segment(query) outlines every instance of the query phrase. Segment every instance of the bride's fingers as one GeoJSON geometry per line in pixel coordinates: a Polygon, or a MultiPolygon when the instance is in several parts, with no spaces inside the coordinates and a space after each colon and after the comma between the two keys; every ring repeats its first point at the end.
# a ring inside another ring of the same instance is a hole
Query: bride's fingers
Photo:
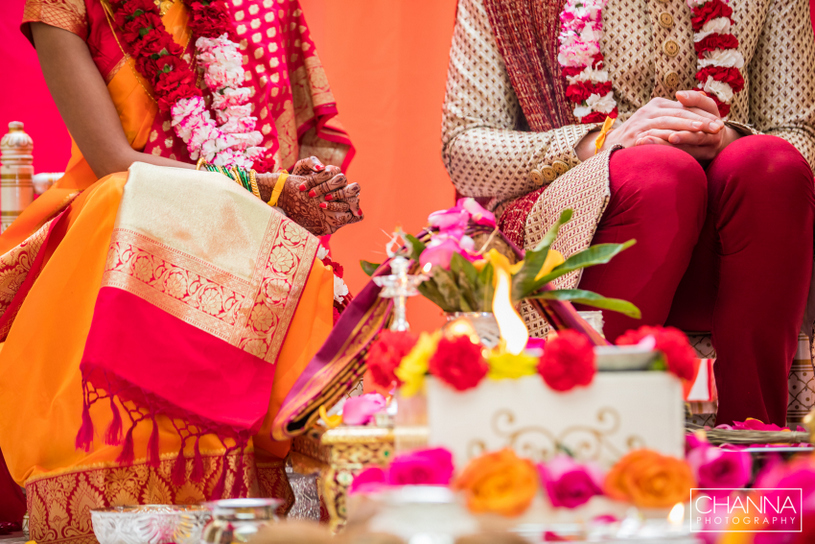
{"type": "Polygon", "coordinates": [[[358,196],[346,199],[348,204],[349,204],[351,213],[356,217],[358,217],[361,221],[363,214],[360,205],[360,200],[358,196]]]}
{"type": "Polygon", "coordinates": [[[317,198],[347,186],[347,179],[344,174],[340,173],[321,183],[314,186],[309,190],[308,196],[312,198],[317,198]]]}
{"type": "Polygon", "coordinates": [[[322,202],[319,204],[321,208],[334,212],[346,212],[351,211],[351,205],[347,202],[338,201],[338,202],[331,201],[329,202],[322,202]]]}
{"type": "Polygon", "coordinates": [[[302,159],[297,162],[292,170],[292,175],[299,175],[301,176],[323,171],[326,168],[316,156],[312,156],[307,158],[302,159]]]}
{"type": "MultiPolygon", "coordinates": [[[[333,166],[327,166],[322,171],[299,176],[297,178],[298,186],[299,190],[304,192],[307,191],[310,193],[318,186],[328,181],[337,176],[342,174],[340,168],[333,166]]],[[[317,196],[316,191],[313,196],[311,194],[309,196],[316,197],[317,196]]]]}
{"type": "Polygon", "coordinates": [[[342,200],[347,201],[352,198],[357,197],[361,193],[361,189],[358,183],[352,183],[337,190],[325,195],[325,201],[335,201],[342,200]]]}

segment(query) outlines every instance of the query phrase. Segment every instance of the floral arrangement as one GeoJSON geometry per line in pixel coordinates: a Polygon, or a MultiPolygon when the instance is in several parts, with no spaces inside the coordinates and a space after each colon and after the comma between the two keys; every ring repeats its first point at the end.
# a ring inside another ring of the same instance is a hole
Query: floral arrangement
{"type": "Polygon", "coordinates": [[[334,291],[333,314],[335,324],[344,310],[353,299],[347,286],[343,279],[344,274],[344,270],[341,264],[331,259],[328,249],[321,245],[318,248],[316,257],[321,261],[323,265],[330,268],[334,274],[334,291]]]}
{"type": "Polygon", "coordinates": [[[256,118],[251,116],[250,89],[240,86],[244,80],[242,57],[234,40],[227,4],[224,0],[183,0],[190,12],[189,25],[197,51],[196,60],[203,73],[203,78],[212,97],[213,118],[196,83],[197,75],[188,61],[183,58],[184,52],[163,26],[158,7],[152,0],[111,0],[109,5],[116,25],[121,29],[122,45],[135,60],[137,70],[151,83],[159,108],[170,112],[175,133],[183,140],[193,160],[202,157],[212,164],[229,167],[254,168],[260,171],[274,171],[274,161],[261,144],[263,136],[255,130],[256,118]]]}
{"type": "MultiPolygon", "coordinates": [[[[502,279],[507,281],[513,305],[525,299],[535,299],[568,301],[619,312],[638,319],[641,313],[632,303],[618,299],[606,298],[591,291],[576,289],[550,289],[547,284],[557,278],[576,270],[608,262],[617,254],[634,244],[634,240],[621,244],[598,244],[564,259],[558,251],[551,248],[562,225],[571,219],[573,210],[565,210],[534,249],[526,251],[524,260],[512,264],[508,258],[494,249],[477,248],[471,233],[491,233],[491,237],[502,236],[497,229],[494,215],[482,207],[472,198],[463,198],[452,208],[432,213],[428,218],[429,226],[422,237],[406,236],[411,252],[411,256],[430,277],[418,287],[420,293],[446,312],[492,312],[496,289],[502,279]]],[[[370,275],[380,266],[362,260],[362,268],[370,275]]]]}
{"type": "MultiPolygon", "coordinates": [[[[568,84],[566,91],[567,98],[575,104],[574,114],[582,124],[603,122],[607,117],[617,118],[618,110],[609,73],[605,68],[600,45],[602,37],[602,11],[608,0],[568,0],[560,16],[561,25],[558,60],[568,84]]],[[[738,50],[739,41],[732,33],[732,8],[727,5],[729,0],[686,0],[691,12],[694,44],[698,58],[696,78],[699,82],[698,88],[715,101],[723,118],[729,114],[734,93],[740,92],[744,86],[744,80],[740,70],[744,64],[743,56],[738,50]]]]}
{"type": "Polygon", "coordinates": [[[603,497],[628,503],[643,508],[669,508],[688,499],[690,489],[696,485],[744,480],[744,466],[749,480],[750,454],[720,450],[719,458],[707,453],[715,447],[701,444],[698,449],[709,456],[688,461],[668,456],[646,449],[635,450],[622,457],[608,472],[592,462],[582,463],[562,452],[543,464],[519,456],[510,448],[487,453],[473,459],[455,476],[452,454],[444,448],[417,451],[396,456],[387,468],[371,467],[359,472],[350,487],[350,493],[369,493],[400,485],[447,485],[463,494],[469,509],[474,513],[495,513],[510,517],[522,515],[541,491],[552,507],[572,509],[585,505],[594,497],[603,497]],[[702,474],[705,479],[698,479],[696,474],[702,474]]]}
{"type": "MultiPolygon", "coordinates": [[[[761,467],[755,467],[751,454],[740,449],[723,449],[705,442],[704,433],[687,436],[685,459],[667,456],[653,450],[641,449],[629,451],[607,471],[592,462],[580,462],[566,453],[559,453],[547,461],[538,463],[520,456],[511,449],[489,452],[470,460],[463,468],[456,469],[451,452],[442,448],[416,451],[396,456],[387,468],[370,467],[357,474],[350,487],[349,493],[374,493],[404,485],[448,486],[460,494],[473,514],[492,513],[512,518],[525,514],[538,496],[555,509],[578,509],[594,500],[616,501],[644,509],[668,509],[679,503],[687,503],[692,488],[703,489],[708,496],[720,502],[749,497],[756,503],[763,495],[774,501],[779,489],[792,488],[802,490],[804,532],[761,533],[754,542],[802,543],[811,541],[815,524],[815,457],[800,456],[786,462],[776,455],[768,455],[761,467]],[[747,488],[754,491],[728,491],[747,488]]],[[[789,518],[779,517],[770,519],[770,525],[754,529],[792,531],[789,518]]],[[[711,516],[703,529],[727,530],[725,516],[711,516]]],[[[619,521],[614,515],[603,514],[588,520],[594,523],[607,523],[619,521]]],[[[548,532],[546,540],[563,540],[558,535],[548,532]]],[[[716,542],[715,534],[705,536],[706,542],[716,542]]],[[[602,502],[593,506],[593,512],[602,511],[602,502]]]]}
{"type": "MultiPolygon", "coordinates": [[[[597,371],[594,348],[585,336],[575,331],[565,330],[550,336],[546,341],[531,339],[526,349],[516,355],[509,352],[501,345],[491,349],[484,348],[473,330],[453,328],[442,332],[414,334],[409,332],[383,331],[371,345],[367,361],[370,377],[378,391],[386,395],[398,387],[403,396],[409,397],[422,391],[426,374],[430,374],[457,391],[465,391],[475,388],[484,380],[516,379],[537,374],[550,389],[560,392],[567,392],[579,386],[587,386],[591,384],[597,371]]],[[[618,338],[618,345],[638,344],[660,351],[660,356],[651,366],[651,370],[667,370],[683,380],[693,380],[695,355],[684,333],[674,328],[642,327],[635,331],[630,331],[618,338]]]]}

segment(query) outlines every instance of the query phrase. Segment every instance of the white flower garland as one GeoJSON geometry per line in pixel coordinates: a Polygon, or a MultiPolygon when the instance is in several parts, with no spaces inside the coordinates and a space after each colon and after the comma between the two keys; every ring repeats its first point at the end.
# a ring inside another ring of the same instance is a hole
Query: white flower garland
{"type": "Polygon", "coordinates": [[[215,39],[200,37],[196,42],[198,64],[203,68],[205,83],[212,93],[212,108],[215,112],[215,121],[211,116],[202,97],[194,97],[179,100],[171,109],[172,123],[176,133],[185,143],[192,159],[197,160],[200,156],[215,165],[228,167],[235,166],[247,169],[251,168],[254,159],[261,157],[267,150],[261,146],[263,138],[261,133],[255,130],[257,118],[251,116],[250,89],[238,86],[244,81],[245,73],[238,45],[225,34],[215,39]]]}

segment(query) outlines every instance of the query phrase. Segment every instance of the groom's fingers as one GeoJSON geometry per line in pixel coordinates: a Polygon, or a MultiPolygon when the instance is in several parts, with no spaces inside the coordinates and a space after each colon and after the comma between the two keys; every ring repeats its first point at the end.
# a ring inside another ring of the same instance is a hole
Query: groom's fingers
{"type": "Polygon", "coordinates": [[[677,100],[684,106],[690,108],[698,108],[717,117],[720,117],[718,107],[715,101],[701,92],[697,91],[680,91],[676,93],[677,100]]]}

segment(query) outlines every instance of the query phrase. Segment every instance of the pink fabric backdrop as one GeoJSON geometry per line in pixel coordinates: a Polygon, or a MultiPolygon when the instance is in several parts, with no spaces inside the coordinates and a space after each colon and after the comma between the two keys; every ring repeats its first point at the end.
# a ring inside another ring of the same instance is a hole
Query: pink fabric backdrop
{"type": "Polygon", "coordinates": [[[46,86],[40,70],[35,50],[19,30],[19,23],[22,18],[24,0],[1,0],[0,5],[0,74],[3,74],[3,85],[0,91],[0,135],[5,134],[10,121],[22,121],[25,125],[25,130],[32,136],[35,145],[34,156],[35,172],[62,172],[70,156],[70,139],[46,86]]]}

